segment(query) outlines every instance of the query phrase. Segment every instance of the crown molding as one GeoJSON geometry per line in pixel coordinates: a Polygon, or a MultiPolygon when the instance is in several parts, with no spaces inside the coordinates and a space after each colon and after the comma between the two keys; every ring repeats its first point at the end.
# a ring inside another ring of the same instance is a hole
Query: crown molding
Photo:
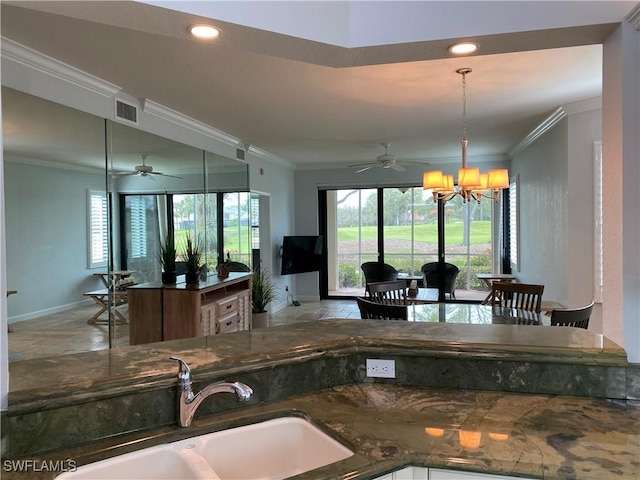
{"type": "Polygon", "coordinates": [[[562,107],[559,107],[551,113],[552,114],[542,122],[517,145],[508,154],[509,159],[512,159],[519,154],[530,145],[560,122],[560,121],[568,115],[562,107]]]}
{"type": "Polygon", "coordinates": [[[146,114],[148,114],[176,125],[205,136],[221,143],[235,148],[238,143],[239,139],[181,113],[164,106],[146,98],[142,104],[142,111],[146,114]]]}
{"type": "Polygon", "coordinates": [[[295,170],[297,168],[295,164],[290,161],[266,151],[259,148],[254,145],[249,145],[249,148],[245,151],[254,155],[263,160],[269,161],[272,163],[295,170]]]}
{"type": "Polygon", "coordinates": [[[625,18],[636,30],[640,30],[640,3],[637,3],[633,9],[629,12],[625,18]]]}
{"type": "Polygon", "coordinates": [[[117,92],[121,90],[119,86],[103,80],[57,60],[16,42],[5,37],[0,37],[1,51],[2,60],[9,60],[30,69],[86,90],[94,94],[109,98],[114,97],[117,92]]]}

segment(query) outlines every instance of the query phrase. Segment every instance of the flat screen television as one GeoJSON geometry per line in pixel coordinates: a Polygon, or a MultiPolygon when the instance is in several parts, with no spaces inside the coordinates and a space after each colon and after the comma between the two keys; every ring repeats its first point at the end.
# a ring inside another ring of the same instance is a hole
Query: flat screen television
{"type": "Polygon", "coordinates": [[[283,238],[281,275],[285,275],[309,272],[320,271],[322,266],[323,256],[323,236],[284,236],[283,238]]]}

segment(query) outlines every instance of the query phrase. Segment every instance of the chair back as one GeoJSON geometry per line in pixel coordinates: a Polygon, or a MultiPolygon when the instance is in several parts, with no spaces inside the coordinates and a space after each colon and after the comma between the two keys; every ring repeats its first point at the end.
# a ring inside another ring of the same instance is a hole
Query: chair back
{"type": "MultiPolygon", "coordinates": [[[[422,265],[421,270],[423,277],[424,286],[428,288],[439,288],[440,284],[440,275],[438,271],[439,262],[430,262],[422,265]]],[[[445,271],[444,273],[445,293],[449,294],[451,298],[455,299],[455,287],[456,279],[459,273],[459,268],[453,264],[444,262],[445,271]]]]}
{"type": "Polygon", "coordinates": [[[397,279],[398,271],[392,266],[385,263],[373,262],[364,262],[361,266],[365,279],[366,284],[373,282],[391,281],[397,279]]]}
{"type": "Polygon", "coordinates": [[[407,288],[405,280],[394,280],[396,281],[376,282],[368,283],[368,292],[371,300],[378,303],[402,305],[406,304],[406,292],[407,288]]]}
{"type": "Polygon", "coordinates": [[[507,308],[512,308],[540,313],[544,285],[530,284],[510,282],[493,282],[491,292],[482,304],[495,305],[507,308]]]}
{"type": "Polygon", "coordinates": [[[406,305],[388,304],[377,303],[361,297],[356,298],[362,319],[396,320],[408,320],[408,308],[406,305]]]}
{"type": "Polygon", "coordinates": [[[243,263],[235,261],[228,261],[224,263],[224,264],[229,272],[251,272],[251,268],[247,265],[243,263]]]}
{"type": "Polygon", "coordinates": [[[558,309],[552,310],[550,322],[551,326],[566,326],[587,329],[594,304],[593,300],[591,303],[583,307],[572,309],[558,309]]]}

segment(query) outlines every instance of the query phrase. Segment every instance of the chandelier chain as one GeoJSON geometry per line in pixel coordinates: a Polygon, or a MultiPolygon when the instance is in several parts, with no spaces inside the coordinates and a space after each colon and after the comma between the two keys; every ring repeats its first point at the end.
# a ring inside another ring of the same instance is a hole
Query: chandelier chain
{"type": "Polygon", "coordinates": [[[462,129],[462,138],[466,140],[467,136],[466,135],[466,72],[462,72],[462,98],[463,102],[462,129]]]}

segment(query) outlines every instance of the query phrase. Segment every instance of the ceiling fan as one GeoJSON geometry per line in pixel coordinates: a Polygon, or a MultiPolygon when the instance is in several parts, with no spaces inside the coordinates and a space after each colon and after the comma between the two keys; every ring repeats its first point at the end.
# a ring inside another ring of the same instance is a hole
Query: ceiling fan
{"type": "MultiPolygon", "coordinates": [[[[349,165],[349,167],[362,167],[354,173],[360,173],[373,168],[379,167],[387,169],[392,169],[399,172],[406,171],[404,167],[398,163],[395,155],[387,153],[390,143],[382,143],[381,145],[385,148],[385,153],[376,157],[376,161],[358,164],[349,165]]],[[[428,163],[419,162],[403,161],[405,163],[428,165],[428,163]]]]}
{"type": "Polygon", "coordinates": [[[156,171],[154,171],[153,166],[146,164],[147,153],[140,155],[142,160],[142,164],[134,167],[134,171],[130,172],[123,172],[118,175],[139,175],[145,177],[151,175],[159,175],[174,178],[181,179],[182,177],[167,174],[156,171]]]}

